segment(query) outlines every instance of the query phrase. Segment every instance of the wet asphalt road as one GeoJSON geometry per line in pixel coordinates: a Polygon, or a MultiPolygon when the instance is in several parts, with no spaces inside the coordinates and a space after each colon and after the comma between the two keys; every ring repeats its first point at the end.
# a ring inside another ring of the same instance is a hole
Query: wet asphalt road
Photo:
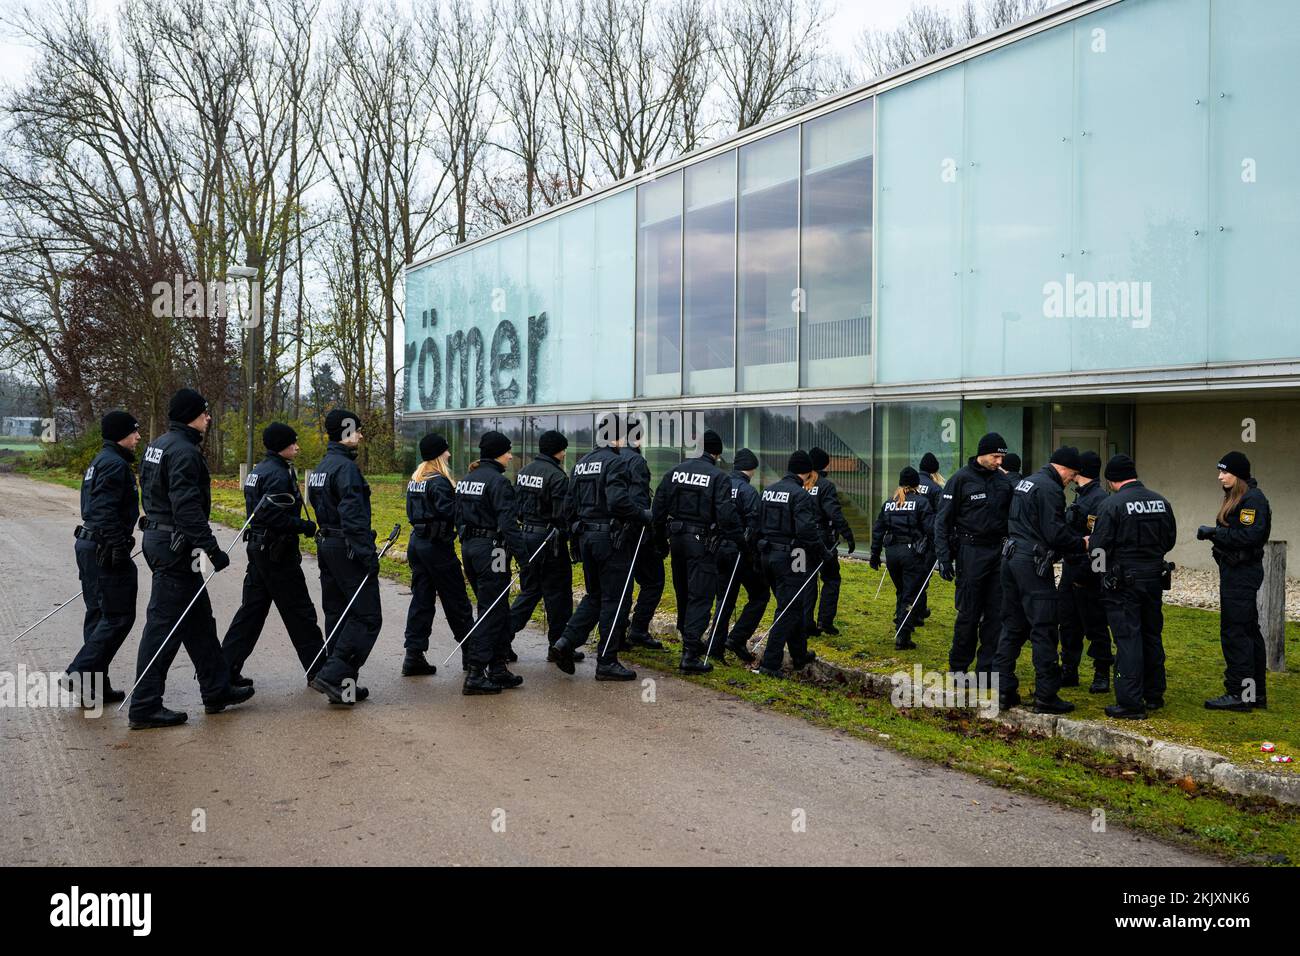
{"type": "MultiPolygon", "coordinates": [[[[589,660],[570,678],[544,662],[545,638],[530,630],[516,641],[524,687],[495,697],[462,697],[458,665],[427,679],[399,676],[407,588],[385,581],[382,586],[385,627],[362,677],[373,697],[352,709],[333,708],[306,686],[284,630],[274,612],[246,672],[258,682],[254,700],[220,715],[204,716],[189,660],[182,650],[169,676],[167,703],[191,714],[187,726],[131,733],[122,710],[85,720],[78,711],[27,707],[0,709],[0,776],[7,792],[0,806],[0,863],[113,865],[410,864],[697,864],[1170,865],[1207,863],[1204,858],[1115,827],[1093,834],[1089,814],[998,789],[979,780],[653,672],[653,703],[642,683],[596,683],[589,660]],[[795,832],[800,811],[807,829],[795,832]]],[[[62,671],[80,643],[80,600],[13,645],[10,637],[79,587],[71,554],[78,496],[70,489],[0,474],[0,671],[62,671]]],[[[211,589],[221,634],[238,604],[244,556],[237,547],[231,569],[216,576],[211,589]]],[[[114,686],[130,687],[150,580],[142,558],[138,624],[111,669],[114,686]]],[[[430,657],[440,662],[454,644],[439,618],[430,657]]],[[[313,596],[319,595],[315,562],[304,563],[313,596]]]]}

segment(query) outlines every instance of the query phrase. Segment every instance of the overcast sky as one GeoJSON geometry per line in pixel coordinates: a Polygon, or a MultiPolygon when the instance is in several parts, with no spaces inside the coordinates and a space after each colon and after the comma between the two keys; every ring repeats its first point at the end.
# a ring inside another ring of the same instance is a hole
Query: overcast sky
{"type": "MultiPolygon", "coordinates": [[[[854,42],[864,28],[870,26],[885,28],[896,26],[916,0],[834,0],[836,10],[829,33],[832,48],[846,57],[853,56],[854,42]]],[[[31,61],[31,51],[16,40],[7,26],[0,26],[0,74],[0,83],[10,85],[21,80],[31,61]]],[[[0,16],[4,21],[21,20],[19,12],[26,6],[32,5],[30,0],[0,0],[0,16]]],[[[947,12],[956,11],[962,0],[923,0],[928,4],[947,12]]],[[[114,5],[113,0],[90,0],[93,8],[111,9],[114,5]]]]}

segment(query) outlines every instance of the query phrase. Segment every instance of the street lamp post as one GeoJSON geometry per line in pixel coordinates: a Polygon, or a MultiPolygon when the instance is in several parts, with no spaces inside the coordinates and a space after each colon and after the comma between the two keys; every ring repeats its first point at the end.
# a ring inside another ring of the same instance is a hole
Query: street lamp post
{"type": "Polygon", "coordinates": [[[241,486],[254,465],[254,448],[256,365],[257,353],[256,330],[260,325],[260,305],[255,301],[259,291],[257,282],[260,272],[258,268],[251,266],[232,266],[227,269],[227,278],[244,278],[249,280],[250,286],[249,315],[244,323],[248,347],[248,359],[246,365],[247,390],[246,401],[247,410],[246,459],[242,465],[240,478],[241,486]]]}

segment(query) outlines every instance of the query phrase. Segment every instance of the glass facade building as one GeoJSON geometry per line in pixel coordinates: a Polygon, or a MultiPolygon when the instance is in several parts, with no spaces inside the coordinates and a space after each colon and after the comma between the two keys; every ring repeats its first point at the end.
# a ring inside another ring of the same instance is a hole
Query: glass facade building
{"type": "MultiPolygon", "coordinates": [[[[705,415],[733,450],[747,445],[761,458],[760,482],[779,477],[792,447],[823,446],[864,548],[868,524],[902,467],[931,450],[950,475],[985,429],[999,429],[1035,468],[1062,439],[1103,452],[1136,452],[1138,410],[1153,396],[1239,394],[1260,387],[1300,389],[1300,308],[1288,290],[1289,259],[1300,246],[1300,179],[1289,170],[1300,150],[1300,5],[1290,0],[1080,0],[732,138],[407,269],[404,434],[443,430],[462,470],[481,430],[497,426],[531,453],[539,432],[558,425],[579,449],[589,446],[593,415],[611,407],[705,415]]],[[[692,444],[680,439],[648,454],[657,475],[692,444]]]]}

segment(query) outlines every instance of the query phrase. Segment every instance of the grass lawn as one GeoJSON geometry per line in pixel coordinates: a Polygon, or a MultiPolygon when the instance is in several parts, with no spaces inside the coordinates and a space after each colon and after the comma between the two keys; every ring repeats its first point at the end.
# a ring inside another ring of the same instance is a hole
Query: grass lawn
{"type": "MultiPolygon", "coordinates": [[[[738,665],[733,663],[688,679],[734,696],[987,778],[1002,785],[1084,809],[1104,808],[1108,825],[1130,826],[1234,860],[1253,863],[1300,864],[1300,809],[1199,789],[1190,779],[1174,783],[1122,758],[1098,753],[1059,738],[1041,738],[974,718],[970,712],[894,708],[888,700],[799,681],[765,678],[738,665]]],[[[1167,606],[1164,640],[1169,682],[1165,708],[1142,722],[1117,722],[1134,732],[1215,750],[1244,765],[1280,773],[1296,772],[1295,765],[1271,764],[1258,748],[1264,739],[1276,743],[1278,753],[1300,757],[1300,732],[1295,717],[1300,705],[1300,629],[1287,624],[1288,672],[1269,675],[1269,710],[1243,714],[1206,712],[1201,702],[1221,692],[1222,661],[1216,612],[1167,606]]],[[[934,576],[930,582],[932,618],[914,633],[917,650],[898,652],[892,648],[893,587],[887,579],[876,599],[880,576],[861,561],[841,561],[843,579],[837,637],[825,635],[811,642],[821,658],[878,673],[909,672],[917,661],[927,670],[944,671],[954,618],[953,586],[934,576]]],[[[403,552],[409,529],[404,522],[404,476],[370,477],[375,525],[381,540],[397,521],[404,523],[396,551],[403,552]]],[[[237,528],[244,518],[243,498],[234,477],[213,480],[214,519],[237,528]]],[[[1061,692],[1079,707],[1071,717],[1107,720],[1101,711],[1114,695],[1089,695],[1090,666],[1085,654],[1081,687],[1061,692]]],[[[625,656],[643,667],[674,670],[677,656],[672,648],[668,653],[637,651],[625,656]]],[[[389,577],[409,584],[406,562],[385,557],[382,570],[389,577]]],[[[1032,688],[1032,668],[1026,647],[1018,671],[1025,688],[1032,688]]],[[[80,478],[43,472],[35,476],[76,488],[80,478]]],[[[659,613],[671,620],[675,605],[670,580],[659,613]]],[[[770,623],[775,603],[771,602],[759,633],[770,623]]]]}

